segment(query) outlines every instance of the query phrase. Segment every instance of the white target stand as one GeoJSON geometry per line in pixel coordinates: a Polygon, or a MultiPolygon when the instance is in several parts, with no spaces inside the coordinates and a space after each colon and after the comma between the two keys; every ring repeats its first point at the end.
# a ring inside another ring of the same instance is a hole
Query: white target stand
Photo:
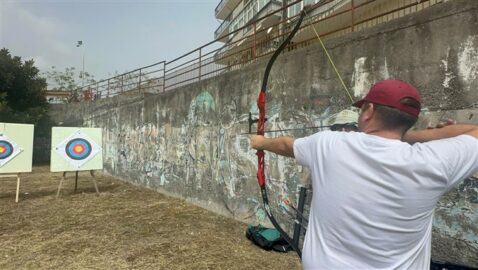
{"type": "Polygon", "coordinates": [[[20,180],[20,173],[32,172],[33,132],[34,126],[29,124],[4,123],[0,123],[0,178],[16,178],[17,180],[15,201],[17,204],[19,200],[20,180]]]}
{"type": "MultiPolygon", "coordinates": [[[[94,170],[90,170],[90,174],[92,178],[91,178],[95,188],[96,193],[98,196],[100,192],[99,191],[95,175],[94,174],[94,170]]],[[[56,198],[58,198],[60,194],[63,182],[66,178],[66,171],[64,171],[58,187],[56,198]]],[[[78,180],[78,172],[80,171],[75,171],[75,185],[74,190],[75,194],[77,192],[78,180]]]]}
{"type": "Polygon", "coordinates": [[[19,194],[20,182],[20,178],[19,174],[0,174],[0,178],[12,178],[16,177],[17,179],[16,193],[16,197],[15,202],[18,203],[19,199],[19,194]]]}
{"type": "Polygon", "coordinates": [[[97,195],[100,194],[94,171],[103,169],[102,152],[101,144],[102,140],[102,132],[100,128],[59,127],[52,127],[52,138],[51,161],[50,172],[63,172],[57,191],[56,198],[59,197],[67,172],[75,172],[75,183],[74,192],[77,193],[78,181],[78,176],[80,171],[89,171],[97,195]]]}

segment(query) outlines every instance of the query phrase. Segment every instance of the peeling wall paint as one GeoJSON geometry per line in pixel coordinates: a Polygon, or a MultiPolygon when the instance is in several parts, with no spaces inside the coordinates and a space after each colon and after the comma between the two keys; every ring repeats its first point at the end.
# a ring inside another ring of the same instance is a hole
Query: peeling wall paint
{"type": "Polygon", "coordinates": [[[356,58],[354,65],[354,70],[352,78],[353,82],[353,86],[354,94],[355,97],[361,97],[365,95],[372,84],[372,83],[369,79],[369,73],[366,69],[366,57],[361,57],[357,59],[356,58]]]}
{"type": "MultiPolygon", "coordinates": [[[[104,167],[106,172],[131,182],[182,198],[213,211],[230,216],[245,222],[267,222],[256,180],[257,156],[249,146],[248,125],[249,111],[256,118],[258,112],[256,102],[265,62],[257,62],[242,69],[158,95],[132,96],[121,96],[84,104],[72,104],[54,109],[54,118],[66,124],[103,128],[104,167]]],[[[478,1],[455,0],[438,5],[426,11],[339,39],[326,41],[331,54],[355,98],[362,96],[374,82],[387,78],[397,78],[412,82],[422,92],[424,107],[418,127],[434,126],[440,119],[453,118],[461,122],[478,123],[478,110],[473,107],[478,101],[477,57],[478,39],[477,17],[478,1]],[[451,41],[449,33],[456,33],[451,41]]],[[[302,137],[320,130],[320,125],[328,125],[337,112],[351,105],[319,45],[282,54],[271,71],[267,100],[266,113],[268,119],[265,130],[281,130],[269,136],[287,135],[302,137]]],[[[439,202],[435,215],[433,254],[437,258],[478,267],[478,248],[477,231],[478,208],[476,179],[461,184],[439,202]]],[[[285,212],[283,200],[297,202],[300,186],[308,186],[309,172],[296,164],[294,160],[267,154],[266,165],[270,204],[279,221],[291,229],[292,222],[285,212]]]]}
{"type": "Polygon", "coordinates": [[[449,88],[451,87],[450,82],[457,77],[454,75],[452,71],[449,70],[448,64],[448,60],[450,52],[450,48],[447,49],[446,59],[442,60],[442,68],[444,69],[445,73],[444,79],[442,84],[444,88],[449,88]]]}
{"type": "Polygon", "coordinates": [[[458,55],[459,71],[459,75],[463,80],[465,84],[465,90],[470,91],[473,83],[476,82],[478,75],[478,35],[470,36],[460,45],[458,55]]]}

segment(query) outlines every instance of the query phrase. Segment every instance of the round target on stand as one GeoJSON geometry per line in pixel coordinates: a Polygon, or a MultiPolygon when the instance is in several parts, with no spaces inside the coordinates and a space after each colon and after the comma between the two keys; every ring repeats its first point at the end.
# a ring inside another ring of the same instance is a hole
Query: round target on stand
{"type": "Polygon", "coordinates": [[[90,143],[86,140],[82,138],[75,138],[69,141],[68,141],[65,148],[65,152],[68,157],[74,160],[83,160],[89,157],[92,151],[92,147],[90,143]]]}
{"type": "Polygon", "coordinates": [[[0,140],[0,159],[5,159],[9,157],[13,154],[14,150],[14,149],[13,145],[9,142],[4,140],[0,140]]]}

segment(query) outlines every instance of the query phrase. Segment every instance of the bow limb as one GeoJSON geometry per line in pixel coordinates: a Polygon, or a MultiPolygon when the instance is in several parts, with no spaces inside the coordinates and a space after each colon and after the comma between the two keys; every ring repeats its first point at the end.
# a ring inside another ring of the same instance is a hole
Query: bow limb
{"type": "MultiPolygon", "coordinates": [[[[302,22],[305,16],[305,11],[302,11],[296,24],[289,35],[285,39],[274,53],[268,63],[265,70],[260,94],[259,95],[257,103],[259,111],[259,118],[257,124],[257,135],[264,135],[266,94],[267,84],[269,75],[273,64],[279,55],[288,44],[299,29],[302,22]]],[[[257,177],[259,185],[261,189],[261,193],[265,210],[268,217],[271,222],[290,246],[296,251],[299,257],[301,257],[301,249],[296,245],[292,239],[281,227],[274,217],[270,208],[266,188],[265,163],[265,154],[263,150],[258,150],[256,154],[258,157],[258,164],[257,177]]]]}

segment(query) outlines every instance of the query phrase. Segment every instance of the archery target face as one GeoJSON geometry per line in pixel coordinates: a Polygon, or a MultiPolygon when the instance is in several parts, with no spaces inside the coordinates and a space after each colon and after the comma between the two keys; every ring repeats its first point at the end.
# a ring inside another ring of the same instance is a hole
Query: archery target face
{"type": "Polygon", "coordinates": [[[87,170],[102,169],[102,159],[101,155],[102,149],[97,142],[97,141],[101,142],[101,129],[97,128],[66,128],[54,127],[52,133],[52,158],[51,171],[72,171],[87,170]]]}
{"type": "Polygon", "coordinates": [[[0,173],[8,173],[31,172],[32,164],[33,142],[33,125],[25,124],[20,124],[0,123],[0,173]]]}
{"type": "Polygon", "coordinates": [[[7,158],[13,154],[13,147],[11,143],[5,140],[0,140],[0,159],[2,160],[7,158]]]}
{"type": "Polygon", "coordinates": [[[13,159],[19,154],[23,151],[23,149],[11,139],[5,135],[1,135],[3,136],[0,136],[0,167],[2,167],[11,160],[13,159]]]}
{"type": "Polygon", "coordinates": [[[86,140],[81,138],[76,138],[71,140],[67,143],[67,144],[65,148],[66,155],[70,158],[74,160],[82,160],[87,158],[91,155],[92,151],[92,147],[90,143],[86,140]]]}

